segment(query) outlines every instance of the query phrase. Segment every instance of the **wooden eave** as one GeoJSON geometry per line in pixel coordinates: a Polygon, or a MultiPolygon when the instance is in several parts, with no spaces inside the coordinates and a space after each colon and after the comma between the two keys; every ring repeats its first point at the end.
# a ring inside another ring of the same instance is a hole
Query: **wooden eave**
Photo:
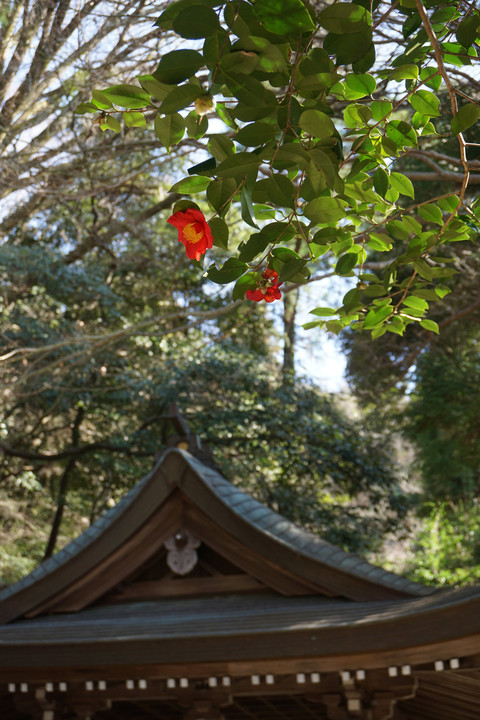
{"type": "Polygon", "coordinates": [[[31,677],[44,668],[62,667],[65,673],[92,675],[99,672],[105,677],[117,677],[133,668],[158,677],[261,673],[290,672],[295,668],[302,672],[325,672],[432,664],[439,660],[477,656],[480,651],[480,588],[470,588],[442,593],[427,598],[381,602],[350,603],[346,601],[305,597],[285,598],[265,595],[248,601],[238,597],[180,600],[130,604],[114,608],[98,606],[78,613],[22,620],[0,627],[0,677],[7,679],[22,669],[31,677]]]}
{"type": "Polygon", "coordinates": [[[189,529],[204,543],[215,549],[255,582],[285,596],[317,595],[359,601],[398,599],[430,594],[431,590],[410,582],[371,564],[295,527],[289,522],[230,484],[220,475],[185,452],[175,449],[166,452],[153,470],[112,510],[82,535],[24,579],[0,593],[0,624],[22,617],[32,617],[46,613],[79,611],[106,596],[162,548],[165,540],[182,527],[189,529]]]}

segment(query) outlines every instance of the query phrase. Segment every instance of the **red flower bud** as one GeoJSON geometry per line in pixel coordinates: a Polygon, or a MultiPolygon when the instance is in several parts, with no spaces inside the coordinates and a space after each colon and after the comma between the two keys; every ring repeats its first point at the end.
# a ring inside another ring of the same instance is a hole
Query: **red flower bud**
{"type": "Polygon", "coordinates": [[[281,293],[278,287],[283,283],[278,283],[278,272],[268,268],[263,271],[262,276],[259,280],[257,289],[253,290],[248,290],[246,293],[246,298],[255,302],[260,302],[263,300],[269,303],[281,298],[281,293]]]}
{"type": "Polygon", "coordinates": [[[212,234],[204,215],[200,210],[193,208],[188,208],[184,211],[177,211],[166,221],[178,229],[178,241],[184,244],[188,258],[199,260],[206,250],[213,246],[213,239],[212,234]]]}

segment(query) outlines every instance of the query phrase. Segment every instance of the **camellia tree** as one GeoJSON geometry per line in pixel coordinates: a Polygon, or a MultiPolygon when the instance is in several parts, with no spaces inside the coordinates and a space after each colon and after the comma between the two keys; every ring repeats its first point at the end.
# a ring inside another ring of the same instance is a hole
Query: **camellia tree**
{"type": "Polygon", "coordinates": [[[77,113],[92,113],[102,129],[117,132],[152,122],[155,135],[166,148],[181,145],[185,137],[196,140],[198,149],[187,175],[170,189],[186,197],[175,204],[171,218],[188,255],[201,269],[206,254],[206,275],[213,283],[234,284],[233,299],[273,302],[290,289],[314,280],[317,272],[331,262],[335,274],[351,280],[340,307],[316,307],[308,327],[323,326],[336,333],[347,326],[370,331],[374,339],[389,331],[400,335],[412,323],[438,333],[438,325],[427,316],[430,304],[450,291],[444,282],[454,274],[447,244],[476,238],[480,208],[468,199],[471,179],[469,154],[477,143],[467,142],[462,133],[480,120],[480,106],[468,93],[468,79],[477,72],[480,13],[476,3],[427,0],[312,2],[297,0],[177,0],[158,17],[157,26],[182,38],[181,47],[162,56],[150,75],[138,76],[138,84],[123,84],[93,91],[92,100],[78,106],[77,113]],[[450,158],[453,191],[418,201],[408,173],[398,171],[398,161],[413,149],[427,157],[429,142],[441,140],[436,126],[449,116],[448,141],[456,137],[456,155],[450,158]],[[237,202],[251,235],[236,248],[229,248],[229,218],[237,202]],[[213,243],[230,253],[221,267],[208,262],[208,251],[213,243]],[[209,218],[189,197],[208,202],[209,218]],[[369,262],[370,253],[384,254],[385,262],[369,262]]]}

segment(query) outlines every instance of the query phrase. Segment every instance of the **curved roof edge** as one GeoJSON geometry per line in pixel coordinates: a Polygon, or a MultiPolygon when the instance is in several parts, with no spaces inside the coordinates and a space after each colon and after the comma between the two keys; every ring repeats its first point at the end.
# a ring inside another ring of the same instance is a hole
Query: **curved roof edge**
{"type": "Polygon", "coordinates": [[[255,531],[254,540],[264,540],[263,545],[278,565],[286,566],[291,573],[305,579],[315,587],[315,579],[322,584],[326,573],[331,578],[343,578],[347,583],[360,588],[358,595],[352,590],[352,599],[367,599],[375,588],[384,588],[387,592],[383,597],[395,598],[416,597],[432,594],[435,590],[412,582],[372,564],[355,555],[347,553],[315,535],[301,529],[230,483],[214,469],[208,467],[185,451],[176,448],[165,451],[151,471],[111,509],[83,533],[25,577],[0,592],[0,624],[21,616],[48,599],[47,579],[55,577],[80,556],[89,555],[91,569],[99,562],[93,547],[104,535],[118,524],[125,523],[125,517],[131,508],[144,505],[141,513],[136,515],[137,526],[123,532],[133,534],[148,515],[153,513],[177,488],[214,523],[221,523],[230,532],[240,536],[243,543],[249,527],[255,531]],[[33,587],[40,582],[43,592],[33,593],[33,587]],[[16,602],[28,594],[29,602],[16,602]],[[232,518],[236,520],[234,529],[231,524],[232,518]]]}

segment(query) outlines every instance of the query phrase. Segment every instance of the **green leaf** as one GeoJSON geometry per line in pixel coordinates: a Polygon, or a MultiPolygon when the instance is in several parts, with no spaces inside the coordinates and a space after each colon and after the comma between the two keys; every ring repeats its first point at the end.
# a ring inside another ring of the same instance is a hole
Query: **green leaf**
{"type": "Polygon", "coordinates": [[[254,171],[257,171],[262,161],[258,156],[252,153],[242,152],[229,157],[221,163],[216,170],[216,174],[220,177],[231,177],[240,178],[254,171]]]}
{"type": "Polygon", "coordinates": [[[119,121],[113,116],[110,115],[105,117],[103,121],[99,124],[102,131],[109,129],[115,132],[121,132],[121,125],[119,121]]]}
{"type": "Polygon", "coordinates": [[[251,235],[247,242],[241,242],[238,249],[239,251],[238,257],[241,261],[250,262],[260,254],[264,252],[268,245],[272,242],[268,235],[261,232],[251,235]]]}
{"type": "Polygon", "coordinates": [[[380,252],[387,252],[391,250],[393,246],[390,237],[384,233],[371,232],[367,237],[367,243],[368,247],[375,251],[380,252]]]}
{"type": "MultiPolygon", "coordinates": [[[[191,8],[192,0],[178,0],[168,5],[154,24],[168,30],[173,30],[173,22],[180,12],[185,8],[191,8]]],[[[202,5],[208,7],[215,7],[221,5],[221,0],[195,0],[195,4],[202,5]]]]}
{"type": "Polygon", "coordinates": [[[404,64],[396,67],[394,71],[388,75],[389,80],[393,80],[397,81],[402,80],[418,80],[419,71],[418,66],[414,64],[404,64]]]}
{"type": "Polygon", "coordinates": [[[439,327],[437,323],[436,322],[429,319],[423,319],[420,321],[420,325],[425,329],[433,332],[437,334],[439,334],[439,327]]]}
{"type": "Polygon", "coordinates": [[[210,176],[216,167],[216,162],[215,158],[211,157],[208,159],[188,168],[188,174],[191,175],[201,175],[199,174],[210,176]]]}
{"type": "Polygon", "coordinates": [[[383,197],[384,197],[388,189],[389,185],[389,177],[386,171],[382,167],[378,167],[374,174],[374,187],[377,193],[383,197]]]}
{"type": "Polygon", "coordinates": [[[480,106],[472,103],[468,103],[460,107],[456,115],[452,119],[451,124],[452,134],[457,135],[470,127],[476,123],[480,117],[480,106]]]}
{"type": "Polygon", "coordinates": [[[440,117],[440,99],[433,93],[425,89],[421,89],[409,97],[409,101],[413,108],[418,112],[429,117],[440,117]]]}
{"type": "Polygon", "coordinates": [[[345,81],[345,96],[347,100],[355,100],[372,94],[376,88],[376,82],[372,75],[366,74],[347,74],[345,81]]]}
{"type": "Polygon", "coordinates": [[[257,285],[258,273],[246,273],[238,279],[235,285],[232,294],[233,301],[234,300],[242,299],[245,295],[246,291],[256,289],[257,285]]]}
{"type": "Polygon", "coordinates": [[[232,178],[219,178],[210,183],[207,189],[207,198],[209,202],[216,211],[222,213],[226,212],[230,204],[231,200],[237,189],[237,182],[232,178]]]}
{"type": "Polygon", "coordinates": [[[218,284],[227,284],[235,280],[245,273],[248,268],[247,264],[235,258],[230,257],[219,270],[214,266],[210,267],[207,272],[207,277],[214,282],[218,284]]]}
{"type": "Polygon", "coordinates": [[[368,27],[371,23],[371,17],[369,12],[362,6],[351,3],[337,2],[321,11],[318,16],[318,21],[323,28],[332,33],[340,35],[357,33],[368,27]]]}
{"type": "Polygon", "coordinates": [[[367,314],[365,318],[363,328],[366,329],[371,329],[377,325],[382,323],[392,314],[393,310],[390,305],[383,305],[379,308],[372,308],[367,314]]]}
{"type": "Polygon", "coordinates": [[[174,85],[178,84],[194,75],[205,63],[204,59],[201,54],[193,50],[186,49],[182,50],[175,50],[162,57],[158,66],[154,74],[155,79],[163,83],[174,85]]]}
{"type": "Polygon", "coordinates": [[[252,227],[258,228],[255,222],[254,217],[254,209],[253,207],[251,193],[249,189],[245,183],[241,190],[240,199],[241,197],[241,214],[242,218],[246,223],[252,227]]]}
{"type": "MultiPolygon", "coordinates": [[[[359,32],[352,34],[340,34],[328,33],[324,40],[323,47],[330,53],[336,55],[337,61],[337,65],[344,65],[361,61],[370,50],[372,43],[372,31],[370,27],[366,27],[359,32]]],[[[332,8],[337,6],[332,5],[332,8]]]]}
{"type": "Polygon", "coordinates": [[[279,132],[279,128],[269,123],[258,121],[245,126],[236,133],[235,140],[244,146],[256,147],[264,144],[275,137],[279,132]]]}
{"type": "Polygon", "coordinates": [[[167,114],[174,113],[185,108],[204,93],[204,91],[202,87],[196,84],[190,83],[186,83],[175,88],[169,93],[160,106],[160,112],[167,114]]]}
{"type": "Polygon", "coordinates": [[[202,138],[208,130],[208,120],[206,116],[199,116],[195,111],[191,111],[185,118],[185,123],[187,131],[188,137],[196,139],[202,138]]]}
{"type": "Polygon", "coordinates": [[[327,225],[331,223],[337,223],[345,217],[345,208],[348,206],[346,202],[337,197],[323,196],[313,200],[306,205],[304,209],[305,216],[314,224],[323,224],[327,225]]]}
{"type": "Polygon", "coordinates": [[[220,68],[223,72],[228,74],[232,72],[240,74],[249,74],[253,72],[258,65],[259,59],[255,52],[251,51],[240,50],[223,55],[220,60],[220,68]]]}
{"type": "Polygon", "coordinates": [[[173,30],[179,35],[184,38],[191,39],[198,39],[205,38],[217,31],[220,27],[219,21],[217,15],[214,10],[201,4],[196,3],[192,3],[180,11],[173,21],[173,30]]]}
{"type": "Polygon", "coordinates": [[[157,112],[154,123],[155,134],[162,144],[168,149],[173,145],[176,145],[183,137],[185,130],[185,125],[183,117],[177,113],[167,115],[163,117],[157,112]]]}
{"type": "Polygon", "coordinates": [[[152,97],[157,100],[162,101],[172,89],[170,85],[161,82],[152,75],[144,75],[137,78],[138,81],[145,91],[152,97]]]}
{"type": "Polygon", "coordinates": [[[77,106],[75,110],[75,114],[96,113],[96,111],[97,113],[99,108],[94,104],[90,102],[85,102],[87,103],[81,103],[77,106]]]}
{"type": "Polygon", "coordinates": [[[302,273],[302,277],[306,277],[302,271],[303,271],[307,263],[307,260],[300,258],[294,258],[294,259],[287,261],[281,269],[279,273],[279,282],[285,282],[293,279],[298,275],[296,274],[302,273]]]}
{"type": "Polygon", "coordinates": [[[441,226],[443,225],[443,214],[441,210],[438,206],[431,203],[420,206],[418,210],[419,215],[428,222],[432,222],[441,226]]]}
{"type": "Polygon", "coordinates": [[[170,188],[169,192],[173,192],[187,194],[193,194],[205,191],[210,183],[212,182],[210,178],[203,176],[196,175],[191,177],[184,178],[177,182],[170,188]]]}
{"type": "Polygon", "coordinates": [[[378,122],[387,119],[392,110],[393,106],[390,101],[380,100],[374,100],[370,105],[371,110],[373,119],[378,122]]]}
{"type": "Polygon", "coordinates": [[[466,18],[458,25],[456,32],[456,36],[459,43],[465,48],[469,48],[476,40],[480,23],[480,15],[476,14],[466,18]]]}
{"type": "Polygon", "coordinates": [[[271,203],[280,207],[288,207],[293,209],[295,204],[295,197],[296,191],[291,181],[285,175],[275,174],[270,177],[258,181],[255,186],[253,197],[255,202],[264,203],[271,203]]]}
{"type": "Polygon", "coordinates": [[[140,112],[135,112],[129,111],[131,112],[123,112],[123,118],[124,122],[127,127],[146,127],[146,120],[144,114],[140,112]]]}
{"type": "Polygon", "coordinates": [[[254,13],[263,25],[271,32],[281,35],[287,35],[291,33],[311,32],[315,30],[315,25],[309,13],[304,4],[301,0],[256,0],[254,7],[254,13]]]}
{"type": "Polygon", "coordinates": [[[392,188],[396,190],[401,194],[405,195],[409,197],[414,198],[414,190],[413,185],[409,178],[402,174],[397,172],[392,172],[390,176],[390,183],[392,188]]]}
{"type": "Polygon", "coordinates": [[[228,225],[222,218],[218,217],[213,217],[208,223],[209,226],[212,232],[213,240],[215,246],[228,250],[229,229],[228,225]]]}
{"type": "Polygon", "coordinates": [[[313,314],[320,317],[326,317],[333,316],[337,314],[337,310],[334,309],[329,307],[318,307],[310,311],[310,314],[313,314]]]}
{"type": "Polygon", "coordinates": [[[324,139],[332,136],[336,129],[334,124],[330,118],[324,113],[318,110],[313,109],[302,112],[299,119],[299,126],[310,135],[319,139],[324,139]]]}
{"type": "Polygon", "coordinates": [[[340,257],[335,267],[335,273],[339,275],[350,275],[352,269],[356,266],[358,259],[358,253],[348,252],[340,257]]]}
{"type": "Polygon", "coordinates": [[[111,108],[113,106],[113,102],[108,98],[107,94],[103,91],[93,90],[92,93],[92,104],[98,109],[102,110],[111,108]]]}
{"type": "Polygon", "coordinates": [[[428,302],[424,299],[413,295],[409,295],[404,299],[403,304],[408,307],[415,308],[415,309],[424,311],[428,309],[428,302]]]}
{"type": "Polygon", "coordinates": [[[218,162],[221,162],[235,153],[235,146],[230,138],[223,134],[214,134],[210,136],[207,146],[210,153],[215,157],[218,162]]]}
{"type": "Polygon", "coordinates": [[[137,86],[125,84],[121,84],[106,88],[103,92],[113,104],[129,109],[138,109],[150,105],[150,95],[142,88],[137,86]]]}

